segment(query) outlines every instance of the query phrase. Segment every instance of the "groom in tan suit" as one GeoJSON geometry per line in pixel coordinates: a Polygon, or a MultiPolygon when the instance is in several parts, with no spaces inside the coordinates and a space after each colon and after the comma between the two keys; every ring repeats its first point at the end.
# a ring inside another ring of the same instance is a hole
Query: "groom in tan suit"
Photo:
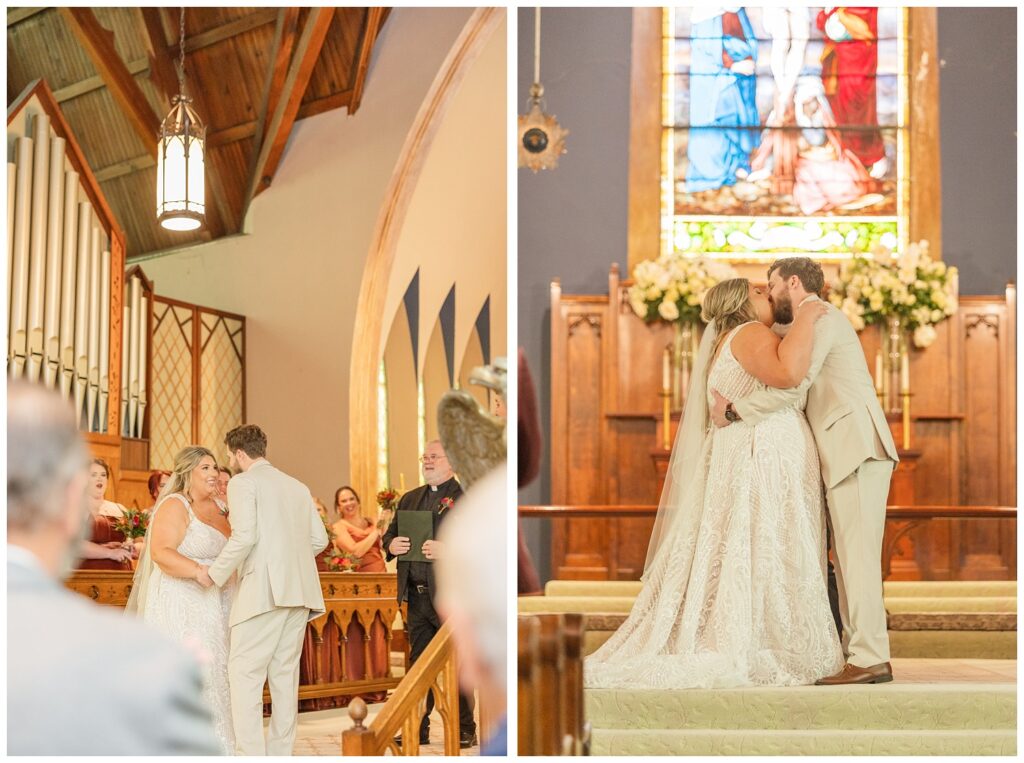
{"type": "Polygon", "coordinates": [[[328,545],[328,536],[306,486],[272,466],[265,458],[267,439],[258,426],[246,425],[230,430],[225,439],[229,454],[229,467],[235,475],[227,485],[232,533],[230,539],[208,571],[209,578],[221,588],[238,569],[238,587],[230,615],[229,676],[233,722],[239,755],[291,755],[295,739],[299,678],[299,664],[307,622],[326,613],[314,557],[328,545]],[[265,742],[262,722],[263,686],[269,680],[273,713],[265,742]]]}
{"type": "MultiPolygon", "coordinates": [[[[848,318],[831,305],[827,314],[816,323],[812,360],[807,376],[797,388],[761,390],[733,403],[716,394],[711,416],[719,427],[740,420],[755,424],[807,392],[806,415],[817,445],[826,492],[829,523],[833,537],[841,616],[844,624],[843,645],[848,661],[840,673],[818,680],[819,685],[890,682],[892,678],[881,572],[881,550],[889,485],[898,456],[887,421],[876,396],[860,342],[848,318]]],[[[768,269],[769,295],[776,323],[785,326],[792,322],[794,307],[819,296],[825,286],[821,266],[809,258],[795,257],[778,260],[768,269]]]]}

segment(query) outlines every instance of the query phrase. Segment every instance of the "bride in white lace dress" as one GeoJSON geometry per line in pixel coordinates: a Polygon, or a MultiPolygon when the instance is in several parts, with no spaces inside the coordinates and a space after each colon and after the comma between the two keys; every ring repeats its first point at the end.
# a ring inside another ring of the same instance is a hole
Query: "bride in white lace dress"
{"type": "Polygon", "coordinates": [[[211,565],[227,542],[230,531],[225,504],[217,498],[217,466],[212,452],[199,446],[187,446],[176,455],[172,475],[153,510],[127,609],[170,637],[192,649],[200,660],[203,677],[202,695],[213,713],[216,732],[225,754],[234,754],[235,744],[232,722],[227,668],[229,648],[229,616],[234,589],[233,581],[223,588],[205,588],[195,579],[200,565],[211,565]]]}
{"type": "Polygon", "coordinates": [[[843,667],[844,658],[827,598],[825,516],[817,449],[800,403],[753,425],[741,421],[725,428],[708,428],[708,411],[714,390],[735,401],[760,388],[797,386],[810,365],[814,324],[826,311],[820,300],[804,303],[783,341],[771,332],[772,310],[764,290],[752,287],[746,279],[730,279],[710,289],[705,298],[702,317],[708,322],[669,469],[643,578],[644,584],[624,625],[585,662],[585,685],[590,688],[724,688],[763,685],[806,685],[843,667]]]}

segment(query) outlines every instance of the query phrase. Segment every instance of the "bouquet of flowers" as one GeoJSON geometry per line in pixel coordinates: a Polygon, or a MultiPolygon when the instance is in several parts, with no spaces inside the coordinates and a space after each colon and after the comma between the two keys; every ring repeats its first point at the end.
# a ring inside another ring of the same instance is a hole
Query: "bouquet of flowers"
{"type": "Polygon", "coordinates": [[[627,292],[630,305],[636,314],[645,321],[649,322],[659,318],[665,321],[696,324],[700,321],[701,305],[706,291],[721,281],[737,277],[737,272],[727,264],[704,258],[694,258],[678,253],[673,253],[654,260],[641,261],[633,270],[633,284],[627,292]]]}
{"type": "Polygon", "coordinates": [[[130,509],[126,508],[120,518],[113,522],[113,528],[122,533],[127,541],[131,541],[145,536],[147,530],[150,517],[149,513],[140,509],[130,509]]]}
{"type": "Polygon", "coordinates": [[[358,567],[362,559],[351,554],[332,548],[326,555],[324,560],[328,570],[335,572],[354,572],[358,567]]]}
{"type": "Polygon", "coordinates": [[[883,322],[890,316],[899,316],[913,332],[914,345],[920,348],[928,347],[936,338],[935,324],[954,314],[958,308],[957,285],[957,269],[931,259],[928,253],[928,241],[909,244],[902,256],[893,258],[890,250],[879,248],[874,251],[875,259],[857,257],[842,265],[839,278],[829,294],[829,301],[844,312],[856,330],[860,331],[867,325],[883,322]]]}
{"type": "Polygon", "coordinates": [[[376,498],[377,503],[381,511],[393,511],[397,506],[399,497],[399,493],[391,488],[388,488],[377,493],[376,498]]]}

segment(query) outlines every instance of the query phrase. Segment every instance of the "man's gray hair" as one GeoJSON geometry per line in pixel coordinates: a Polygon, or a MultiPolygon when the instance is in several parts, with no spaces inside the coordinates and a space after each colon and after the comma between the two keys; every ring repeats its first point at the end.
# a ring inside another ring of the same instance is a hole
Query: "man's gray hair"
{"type": "Polygon", "coordinates": [[[440,539],[444,544],[444,553],[437,561],[438,599],[444,610],[459,609],[465,616],[473,633],[468,634],[473,640],[494,681],[501,686],[506,686],[507,632],[507,572],[506,491],[507,465],[503,464],[475,483],[455,504],[441,529],[440,539]]]}
{"type": "Polygon", "coordinates": [[[89,453],[77,428],[73,408],[56,393],[26,381],[15,380],[8,383],[7,464],[7,530],[31,531],[64,515],[67,509],[60,495],[73,479],[84,472],[89,462],[89,453]]]}

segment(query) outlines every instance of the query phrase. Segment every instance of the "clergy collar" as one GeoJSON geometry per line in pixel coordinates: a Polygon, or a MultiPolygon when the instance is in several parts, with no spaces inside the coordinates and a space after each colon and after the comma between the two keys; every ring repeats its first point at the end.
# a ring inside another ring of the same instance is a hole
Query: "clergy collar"
{"type": "Polygon", "coordinates": [[[441,488],[447,486],[452,482],[456,480],[453,474],[449,479],[437,486],[427,484],[431,492],[437,492],[441,488]]]}

